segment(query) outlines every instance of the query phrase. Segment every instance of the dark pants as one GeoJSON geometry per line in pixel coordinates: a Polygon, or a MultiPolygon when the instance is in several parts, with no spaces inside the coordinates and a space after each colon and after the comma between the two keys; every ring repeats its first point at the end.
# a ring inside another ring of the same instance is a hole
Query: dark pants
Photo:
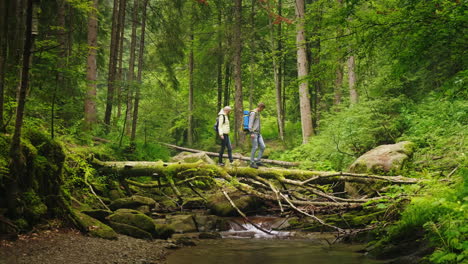
{"type": "Polygon", "coordinates": [[[230,140],[228,134],[225,134],[223,135],[224,139],[222,139],[221,145],[221,149],[219,153],[219,163],[222,163],[225,147],[227,147],[229,159],[231,163],[233,161],[232,154],[232,149],[230,140]]]}

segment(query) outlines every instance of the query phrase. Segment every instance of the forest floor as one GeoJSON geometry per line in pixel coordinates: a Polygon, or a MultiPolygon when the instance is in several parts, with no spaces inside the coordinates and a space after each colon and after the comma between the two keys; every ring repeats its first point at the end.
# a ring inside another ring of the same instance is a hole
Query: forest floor
{"type": "Polygon", "coordinates": [[[81,264],[100,263],[105,264],[109,263],[116,264],[130,263],[145,264],[162,263],[170,251],[166,249],[169,244],[166,240],[161,240],[147,241],[122,235],[119,235],[118,240],[108,240],[86,236],[75,230],[69,229],[55,229],[57,230],[38,231],[40,232],[24,235],[20,235],[19,239],[15,241],[0,240],[0,264],[11,264],[22,263],[33,264],[66,263],[81,264]]]}

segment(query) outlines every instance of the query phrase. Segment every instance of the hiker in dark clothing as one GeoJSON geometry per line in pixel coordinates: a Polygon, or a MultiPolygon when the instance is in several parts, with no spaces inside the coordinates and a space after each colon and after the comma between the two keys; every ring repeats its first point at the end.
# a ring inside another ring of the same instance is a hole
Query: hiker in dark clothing
{"type": "Polygon", "coordinates": [[[251,153],[250,162],[250,167],[254,168],[258,168],[258,166],[263,166],[261,160],[264,150],[266,147],[263,138],[261,134],[260,113],[265,109],[265,103],[259,103],[256,109],[252,110],[249,117],[249,131],[251,135],[252,148],[251,153]],[[255,159],[255,154],[259,146],[260,148],[258,154],[257,159],[255,159]]]}
{"type": "Polygon", "coordinates": [[[232,109],[230,106],[225,106],[218,114],[218,133],[222,141],[221,144],[221,149],[219,153],[219,161],[218,165],[222,166],[226,165],[223,162],[223,155],[226,147],[228,151],[228,155],[230,163],[234,162],[233,161],[231,144],[229,136],[230,128],[228,116],[230,113],[232,109]]]}

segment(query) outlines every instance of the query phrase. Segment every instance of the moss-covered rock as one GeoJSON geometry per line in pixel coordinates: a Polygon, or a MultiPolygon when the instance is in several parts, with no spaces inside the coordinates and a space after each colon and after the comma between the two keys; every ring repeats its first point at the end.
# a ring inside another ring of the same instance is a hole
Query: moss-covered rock
{"type": "Polygon", "coordinates": [[[86,210],[80,211],[83,213],[96,219],[97,219],[102,222],[106,222],[107,220],[106,218],[114,212],[103,209],[92,209],[90,210],[86,210]]]}
{"type": "Polygon", "coordinates": [[[407,141],[403,141],[395,144],[382,145],[375,148],[367,152],[361,156],[350,166],[349,171],[357,173],[387,173],[391,172],[398,173],[403,167],[405,163],[412,155],[415,149],[415,144],[411,142],[407,141]]]}
{"type": "Polygon", "coordinates": [[[88,234],[94,237],[96,237],[114,240],[112,239],[117,239],[117,233],[110,227],[106,225],[98,220],[87,215],[83,213],[75,211],[74,213],[75,217],[76,220],[79,221],[79,225],[88,232],[88,234]]]}
{"type": "Polygon", "coordinates": [[[217,230],[224,231],[229,230],[229,225],[225,219],[214,215],[194,215],[194,220],[198,229],[199,232],[208,232],[217,230]]]}
{"type": "Polygon", "coordinates": [[[198,237],[200,239],[221,239],[222,237],[220,233],[216,232],[203,232],[205,233],[200,233],[198,237]]]}
{"type": "MultiPolygon", "coordinates": [[[[229,194],[235,205],[243,212],[247,214],[253,214],[261,209],[264,205],[262,201],[256,197],[248,195],[236,190],[231,190],[229,194]]],[[[208,201],[207,206],[209,209],[210,213],[219,216],[238,216],[237,212],[223,194],[218,192],[208,197],[208,201]]]]}
{"type": "Polygon", "coordinates": [[[113,201],[118,199],[126,197],[125,196],[125,195],[122,190],[118,189],[111,189],[113,190],[109,190],[108,195],[110,200],[113,201]]]}
{"type": "Polygon", "coordinates": [[[163,239],[167,239],[171,237],[175,232],[175,230],[171,225],[163,224],[156,224],[155,222],[155,230],[156,228],[155,238],[163,239]]]}
{"type": "Polygon", "coordinates": [[[175,231],[179,233],[196,232],[198,231],[192,215],[170,215],[166,217],[166,223],[173,227],[175,231]]]}
{"type": "Polygon", "coordinates": [[[127,235],[132,237],[150,240],[152,239],[152,235],[150,233],[143,230],[137,227],[121,223],[110,221],[110,226],[117,232],[121,234],[127,235]]]}
{"type": "Polygon", "coordinates": [[[156,202],[153,199],[146,197],[135,195],[134,196],[123,198],[118,199],[113,201],[109,206],[112,210],[116,210],[121,208],[125,208],[134,209],[144,205],[150,206],[148,207],[153,208],[156,206],[156,202]]]}
{"type": "Polygon", "coordinates": [[[155,225],[152,219],[144,214],[138,211],[130,209],[119,209],[113,214],[108,217],[109,221],[116,223],[119,223],[128,225],[133,226],[140,229],[145,231],[151,234],[155,234],[155,225]]]}

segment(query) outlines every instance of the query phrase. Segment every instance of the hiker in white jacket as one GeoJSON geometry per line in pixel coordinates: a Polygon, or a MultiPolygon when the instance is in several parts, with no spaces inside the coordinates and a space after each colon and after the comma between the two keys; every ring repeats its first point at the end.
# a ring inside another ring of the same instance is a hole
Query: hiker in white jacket
{"type": "Polygon", "coordinates": [[[229,115],[232,109],[230,106],[225,106],[218,114],[218,133],[222,141],[221,144],[221,149],[219,153],[219,161],[218,165],[223,166],[224,166],[223,159],[224,149],[227,148],[228,152],[229,161],[232,163],[233,162],[232,151],[231,143],[229,137],[230,127],[228,115],[229,115]]]}

